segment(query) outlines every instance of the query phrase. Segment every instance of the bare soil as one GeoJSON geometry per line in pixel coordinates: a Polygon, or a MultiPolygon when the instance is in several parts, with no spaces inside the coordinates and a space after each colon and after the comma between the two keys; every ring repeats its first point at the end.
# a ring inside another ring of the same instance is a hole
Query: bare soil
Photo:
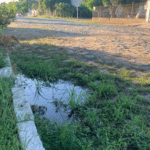
{"type": "Polygon", "coordinates": [[[98,25],[88,24],[69,22],[67,20],[55,19],[48,19],[26,18],[18,18],[15,22],[11,23],[5,32],[5,34],[9,35],[13,35],[17,37],[22,43],[27,42],[31,44],[38,43],[53,44],[57,46],[63,47],[67,50],[69,55],[83,61],[96,63],[100,63],[119,66],[128,68],[134,70],[138,70],[144,72],[150,72],[150,23],[143,22],[139,23],[130,23],[125,25],[126,27],[119,25],[114,26],[110,25],[98,25]]]}

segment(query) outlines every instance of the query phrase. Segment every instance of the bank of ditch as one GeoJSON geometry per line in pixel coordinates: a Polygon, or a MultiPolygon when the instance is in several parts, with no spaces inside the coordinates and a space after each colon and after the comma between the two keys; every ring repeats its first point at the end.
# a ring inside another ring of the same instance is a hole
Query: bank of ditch
{"type": "MultiPolygon", "coordinates": [[[[23,150],[22,146],[19,140],[17,124],[16,123],[16,116],[14,110],[12,95],[11,90],[15,83],[15,79],[11,76],[7,77],[4,77],[3,71],[0,70],[0,149],[3,150],[23,150]]],[[[2,69],[7,66],[6,58],[6,54],[4,53],[0,53],[0,69],[2,69]]]]}
{"type": "Polygon", "coordinates": [[[0,68],[2,68],[6,66],[7,64],[6,60],[5,62],[6,55],[2,53],[0,53],[0,68]]]}
{"type": "MultiPolygon", "coordinates": [[[[52,45],[45,44],[45,45],[34,44],[30,45],[23,44],[15,46],[15,51],[12,49],[10,56],[15,73],[22,73],[30,78],[51,82],[55,82],[59,79],[70,80],[76,85],[88,88],[91,92],[86,103],[80,105],[76,103],[67,104],[71,107],[72,113],[79,117],[79,120],[68,124],[61,125],[56,122],[42,118],[37,114],[35,114],[35,123],[41,140],[42,140],[44,148],[48,150],[52,149],[77,150],[75,149],[84,150],[113,149],[143,149],[147,150],[150,149],[150,139],[149,128],[150,124],[149,115],[150,100],[144,96],[149,93],[150,93],[149,82],[140,82],[136,84],[132,82],[134,79],[130,73],[124,68],[119,75],[112,73],[101,73],[97,70],[98,66],[90,65],[70,57],[67,53],[64,48],[59,47],[55,47],[52,45]]],[[[150,76],[147,73],[147,78],[150,76]]]]}

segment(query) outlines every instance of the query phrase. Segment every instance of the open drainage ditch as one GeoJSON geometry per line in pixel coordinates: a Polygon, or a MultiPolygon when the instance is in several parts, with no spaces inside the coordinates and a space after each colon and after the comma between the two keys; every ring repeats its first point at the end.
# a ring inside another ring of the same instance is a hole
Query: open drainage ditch
{"type": "Polygon", "coordinates": [[[76,103],[80,105],[86,101],[89,94],[88,89],[84,89],[79,86],[74,86],[74,84],[73,83],[68,81],[58,80],[58,82],[45,84],[45,82],[34,79],[35,80],[26,77],[23,75],[17,75],[16,86],[25,88],[25,92],[31,105],[33,113],[39,112],[37,113],[39,113],[41,117],[46,117],[47,119],[56,121],[61,124],[66,123],[66,122],[70,123],[77,120],[77,119],[78,118],[73,115],[69,116],[71,112],[71,108],[69,104],[71,103],[72,105],[76,103]]]}

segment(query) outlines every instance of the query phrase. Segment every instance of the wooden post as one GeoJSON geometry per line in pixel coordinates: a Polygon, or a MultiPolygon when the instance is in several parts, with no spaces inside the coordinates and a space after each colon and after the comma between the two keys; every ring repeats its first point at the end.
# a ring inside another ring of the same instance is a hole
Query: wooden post
{"type": "Polygon", "coordinates": [[[119,15],[119,19],[121,16],[121,2],[119,5],[119,12],[120,10],[119,15]]]}
{"type": "Polygon", "coordinates": [[[135,17],[134,16],[134,2],[132,2],[132,7],[131,14],[131,18],[135,17]]]}
{"type": "Polygon", "coordinates": [[[77,21],[78,19],[78,6],[77,8],[77,21]]]}
{"type": "Polygon", "coordinates": [[[109,20],[110,22],[111,15],[112,15],[110,11],[112,11],[112,5],[109,4],[109,8],[108,6],[109,10],[109,20]]]}
{"type": "Polygon", "coordinates": [[[100,6],[100,17],[102,17],[102,6],[100,6]]]}

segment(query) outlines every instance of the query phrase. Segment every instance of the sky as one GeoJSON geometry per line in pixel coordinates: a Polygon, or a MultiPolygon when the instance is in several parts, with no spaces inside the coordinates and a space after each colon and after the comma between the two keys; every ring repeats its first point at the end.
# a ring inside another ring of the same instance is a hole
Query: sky
{"type": "MultiPolygon", "coordinates": [[[[14,0],[0,0],[0,3],[4,2],[8,3],[14,0]]],[[[19,0],[15,0],[13,1],[17,1],[19,0]]]]}

